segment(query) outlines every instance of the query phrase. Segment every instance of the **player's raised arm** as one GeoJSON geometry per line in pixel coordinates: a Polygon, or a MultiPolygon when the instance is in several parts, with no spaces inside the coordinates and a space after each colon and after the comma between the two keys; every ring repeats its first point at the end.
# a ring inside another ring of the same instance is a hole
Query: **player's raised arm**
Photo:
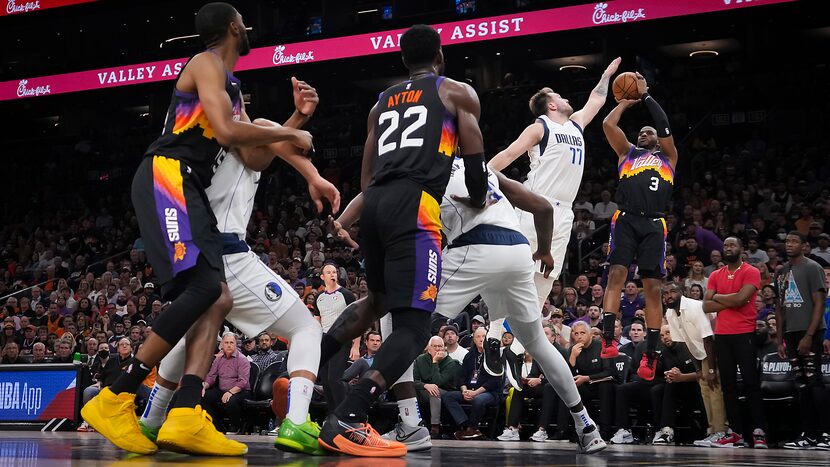
{"type": "Polygon", "coordinates": [[[620,164],[629,150],[633,145],[628,141],[623,131],[618,125],[623,112],[628,108],[639,102],[638,100],[629,100],[625,99],[620,101],[616,107],[608,114],[603,121],[603,130],[610,145],[618,156],[618,164],[620,164]]]}
{"type": "Polygon", "coordinates": [[[460,155],[465,161],[465,182],[470,198],[471,204],[475,207],[481,208],[485,206],[487,190],[487,173],[484,154],[483,137],[479,126],[480,110],[480,103],[476,92],[468,84],[446,79],[442,86],[447,87],[449,99],[454,103],[458,123],[459,145],[461,151],[460,155]]]}
{"type": "Polygon", "coordinates": [[[540,142],[544,135],[544,130],[542,122],[536,121],[527,127],[514,142],[494,156],[488,164],[490,168],[497,171],[501,171],[522,155],[528,152],[532,147],[540,142]]]}
{"type": "MultiPolygon", "coordinates": [[[[654,122],[661,151],[666,155],[673,169],[677,166],[678,155],[670,128],[668,118],[666,114],[657,102],[647,91],[647,86],[641,94],[641,98],[651,115],[654,122]]],[[[638,88],[645,82],[641,75],[638,72],[638,88]]]]}
{"type": "Polygon", "coordinates": [[[583,108],[569,117],[582,128],[584,129],[594,118],[605,104],[608,94],[610,77],[615,73],[621,61],[620,56],[611,62],[603,73],[598,83],[589,96],[588,100],[583,108]]]}

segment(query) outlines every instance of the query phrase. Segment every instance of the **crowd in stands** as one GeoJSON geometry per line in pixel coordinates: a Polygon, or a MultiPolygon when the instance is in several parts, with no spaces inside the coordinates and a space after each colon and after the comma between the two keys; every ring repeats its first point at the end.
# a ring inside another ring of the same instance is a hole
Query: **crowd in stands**
{"type": "MultiPolygon", "coordinates": [[[[77,359],[88,367],[90,384],[82,391],[85,402],[114,380],[167,306],[157,291],[152,265],[147,264],[127,196],[130,177],[84,183],[86,167],[74,167],[74,156],[96,153],[81,143],[63,148],[63,157],[42,166],[42,159],[10,161],[12,172],[21,174],[40,166],[38,177],[80,181],[64,187],[41,184],[31,193],[10,180],[12,205],[4,207],[0,235],[0,298],[2,365],[22,363],[69,363],[77,359]]],[[[733,235],[745,242],[745,262],[760,271],[762,288],[755,303],[758,312],[755,344],[759,361],[777,351],[775,306],[779,297],[772,278],[787,262],[783,241],[792,229],[806,237],[804,254],[830,272],[830,161],[826,147],[795,146],[766,140],[758,130],[739,142],[714,132],[693,134],[682,147],[678,184],[667,217],[667,280],[682,285],[685,297],[702,301],[710,275],[723,266],[723,240],[733,235]]],[[[619,362],[597,360],[605,280],[607,225],[614,210],[615,173],[609,150],[596,129],[587,131],[589,161],[574,209],[576,213],[567,266],[541,311],[547,337],[569,363],[584,399],[606,438],[632,428],[631,407],[642,405],[651,413],[648,424],[656,428],[672,427],[701,413],[697,370],[689,365],[685,345],[676,345],[668,328],[663,328],[660,381],[646,384],[619,362]]],[[[415,363],[415,379],[421,414],[435,436],[482,437],[481,427],[506,417],[510,440],[521,426],[531,427],[531,440],[568,440],[574,436],[563,406],[529,355],[522,364],[522,391],[510,390],[508,383],[477,369],[488,314],[486,304],[478,300],[467,307],[459,318],[434,328],[435,336],[415,363]],[[532,420],[522,409],[536,406],[532,420]]],[[[282,168],[264,177],[248,230],[248,243],[267,266],[281,275],[308,304],[310,314],[323,287],[322,266],[336,264],[340,283],[358,299],[368,294],[360,253],[334,238],[314,211],[297,176],[282,168]]],[[[320,172],[334,181],[347,201],[356,194],[358,171],[351,145],[359,144],[359,128],[348,128],[365,109],[355,106],[352,110],[323,111],[310,130],[326,129],[320,147],[336,148],[320,172]]],[[[518,114],[533,84],[512,85],[482,93],[484,134],[492,153],[519,134],[503,116],[518,114]]],[[[244,336],[229,327],[230,334],[217,347],[217,362],[242,356],[262,370],[284,361],[290,343],[275,335],[244,336]]],[[[623,295],[616,335],[621,352],[638,363],[645,334],[643,303],[636,267],[632,267],[623,295]]],[[[215,363],[208,406],[224,407],[227,389],[236,388],[234,401],[251,396],[252,386],[245,374],[230,375],[226,364],[215,363]]],[[[344,378],[348,382],[370,365],[381,336],[369,333],[362,342],[360,359],[344,378]]],[[[234,427],[244,423],[233,407],[225,413],[234,427]]],[[[518,163],[507,172],[519,180],[526,168],[518,163]]],[[[669,102],[670,120],[684,120],[674,104],[669,102]]],[[[126,157],[138,157],[125,146],[112,151],[126,157]]],[[[659,432],[652,441],[664,445],[668,439],[659,432]]],[[[135,147],[145,147],[132,136],[124,141],[135,147]]],[[[830,356],[830,335],[822,348],[830,356]]],[[[359,239],[359,227],[353,227],[351,238],[359,239]]],[[[154,372],[144,384],[152,388],[154,372]]],[[[121,162],[127,175],[131,164],[121,162]]],[[[513,336],[504,335],[506,348],[513,336]]],[[[706,429],[706,415],[698,428],[706,429]]],[[[526,123],[513,119],[518,129],[526,123]]],[[[98,134],[111,145],[118,143],[98,134]]]]}

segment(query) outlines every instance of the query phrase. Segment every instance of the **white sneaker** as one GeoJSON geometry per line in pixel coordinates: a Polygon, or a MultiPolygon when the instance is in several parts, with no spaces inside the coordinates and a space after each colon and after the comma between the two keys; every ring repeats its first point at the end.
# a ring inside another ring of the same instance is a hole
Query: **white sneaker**
{"type": "Polygon", "coordinates": [[[634,444],[635,440],[630,430],[620,428],[615,434],[614,434],[610,440],[611,443],[616,444],[634,444]]]}
{"type": "Polygon", "coordinates": [[[497,437],[498,440],[503,441],[520,441],[520,436],[518,428],[507,427],[502,434],[497,437]]]}
{"type": "Polygon", "coordinates": [[[673,429],[669,427],[665,427],[658,431],[655,435],[652,442],[652,445],[669,445],[673,444],[674,440],[673,433],[673,429]]]}
{"type": "Polygon", "coordinates": [[[538,442],[544,442],[548,440],[548,436],[546,430],[539,429],[532,435],[530,439],[533,441],[538,442]]]}
{"type": "Polygon", "coordinates": [[[422,426],[409,426],[399,421],[392,430],[382,435],[382,438],[393,441],[397,441],[406,445],[407,451],[412,452],[427,450],[431,449],[432,446],[430,433],[428,429],[422,426]]]}
{"type": "Polygon", "coordinates": [[[599,429],[596,425],[591,425],[582,430],[577,433],[578,440],[577,445],[577,452],[588,454],[592,454],[604,450],[607,446],[606,442],[602,439],[599,429]]]}
{"type": "Polygon", "coordinates": [[[716,432],[710,434],[705,438],[701,440],[697,440],[693,442],[693,445],[699,447],[712,447],[713,443],[714,443],[726,435],[724,432],[716,432]]]}

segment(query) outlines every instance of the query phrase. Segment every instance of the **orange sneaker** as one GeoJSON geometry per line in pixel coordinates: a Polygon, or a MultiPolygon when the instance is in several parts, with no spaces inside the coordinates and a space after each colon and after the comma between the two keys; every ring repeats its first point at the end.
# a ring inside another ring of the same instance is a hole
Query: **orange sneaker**
{"type": "Polygon", "coordinates": [[[289,378],[277,378],[274,382],[272,388],[272,395],[271,407],[273,412],[278,419],[283,420],[286,418],[288,410],[288,398],[289,378]]]}
{"type": "Polygon", "coordinates": [[[362,457],[401,457],[407,455],[407,449],[405,444],[396,441],[384,439],[378,432],[367,423],[352,423],[341,420],[335,414],[331,414],[326,419],[320,433],[319,442],[322,447],[330,451],[362,457]]]}

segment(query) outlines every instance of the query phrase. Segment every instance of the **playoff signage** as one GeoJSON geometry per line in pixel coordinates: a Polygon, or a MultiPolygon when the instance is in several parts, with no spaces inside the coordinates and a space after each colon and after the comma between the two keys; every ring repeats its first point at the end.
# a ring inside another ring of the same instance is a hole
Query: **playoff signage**
{"type": "MultiPolygon", "coordinates": [[[[443,46],[544,33],[636,22],[757,6],[794,2],[795,0],[613,0],[602,2],[433,25],[441,34],[443,46]]],[[[0,82],[0,100],[7,100],[114,87],[174,79],[188,58],[170,60],[0,82]]],[[[236,71],[241,71],[340,59],[399,51],[398,41],[405,29],[388,31],[256,48],[238,62],[236,71]]]]}

